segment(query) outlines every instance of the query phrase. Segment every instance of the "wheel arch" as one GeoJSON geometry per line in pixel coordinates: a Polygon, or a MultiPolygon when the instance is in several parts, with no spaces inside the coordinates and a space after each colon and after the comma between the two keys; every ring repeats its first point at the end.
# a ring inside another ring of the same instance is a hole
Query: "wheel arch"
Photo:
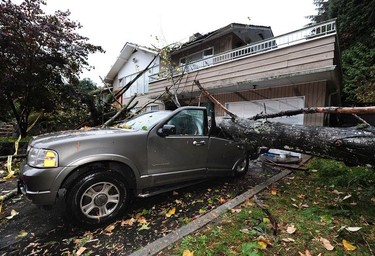
{"type": "Polygon", "coordinates": [[[97,161],[86,163],[75,168],[66,176],[61,184],[61,189],[67,189],[73,185],[79,178],[91,172],[108,171],[113,172],[122,177],[129,187],[131,189],[135,189],[137,184],[136,177],[131,167],[124,163],[116,161],[106,160],[97,161]]]}

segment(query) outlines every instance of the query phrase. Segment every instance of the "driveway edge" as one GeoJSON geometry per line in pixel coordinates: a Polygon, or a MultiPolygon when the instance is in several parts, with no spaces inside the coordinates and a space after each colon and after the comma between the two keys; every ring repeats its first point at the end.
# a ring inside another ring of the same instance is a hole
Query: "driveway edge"
{"type": "Polygon", "coordinates": [[[232,209],[263,190],[268,186],[273,183],[279,180],[288,175],[293,171],[290,170],[283,170],[278,174],[270,178],[264,182],[260,184],[227,202],[211,211],[176,230],[171,232],[165,236],[150,243],[144,247],[137,251],[133,252],[130,256],[137,256],[154,255],[177,241],[181,239],[185,236],[199,229],[210,222],[217,218],[222,214],[228,210],[232,209]]]}

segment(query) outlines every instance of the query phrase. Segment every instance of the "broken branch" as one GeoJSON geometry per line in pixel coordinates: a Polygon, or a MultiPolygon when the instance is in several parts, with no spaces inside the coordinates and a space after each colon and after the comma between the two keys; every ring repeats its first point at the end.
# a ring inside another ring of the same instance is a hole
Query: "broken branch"
{"type": "Polygon", "coordinates": [[[310,108],[305,108],[294,110],[281,111],[281,112],[270,114],[258,114],[254,116],[249,118],[251,120],[255,120],[285,116],[290,116],[302,114],[322,113],[337,114],[366,114],[375,113],[375,107],[312,107],[310,108]]]}
{"type": "Polygon", "coordinates": [[[205,89],[202,87],[199,81],[200,80],[194,80],[194,82],[197,86],[204,94],[204,95],[221,108],[233,119],[237,119],[237,115],[231,112],[217,100],[205,89]]]}

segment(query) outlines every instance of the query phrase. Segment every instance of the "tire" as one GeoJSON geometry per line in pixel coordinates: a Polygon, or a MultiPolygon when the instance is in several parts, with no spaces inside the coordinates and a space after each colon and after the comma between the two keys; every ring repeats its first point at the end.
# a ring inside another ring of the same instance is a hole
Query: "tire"
{"type": "Polygon", "coordinates": [[[237,177],[241,177],[245,175],[248,171],[249,167],[249,157],[247,154],[247,156],[239,161],[236,166],[235,169],[234,175],[237,177]]]}
{"type": "Polygon", "coordinates": [[[78,224],[94,226],[93,225],[105,224],[111,221],[121,214],[126,207],[129,200],[129,191],[125,181],[117,174],[113,172],[103,171],[99,172],[89,173],[79,178],[68,190],[66,200],[66,212],[68,219],[78,224]]]}

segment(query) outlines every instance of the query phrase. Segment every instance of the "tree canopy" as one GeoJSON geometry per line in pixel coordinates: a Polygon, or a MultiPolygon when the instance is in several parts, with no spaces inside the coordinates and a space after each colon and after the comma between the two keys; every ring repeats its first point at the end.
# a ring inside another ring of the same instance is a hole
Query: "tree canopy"
{"type": "Polygon", "coordinates": [[[314,0],[314,4],[317,6],[318,14],[309,17],[314,22],[320,22],[328,19],[337,18],[337,26],[342,58],[344,103],[353,104],[360,102],[365,103],[375,103],[375,1],[371,0],[348,0],[344,1],[340,0],[314,0]]]}
{"type": "Polygon", "coordinates": [[[17,122],[21,135],[25,136],[29,122],[28,118],[32,111],[51,112],[70,101],[74,101],[77,95],[73,87],[79,84],[79,76],[83,70],[91,68],[88,62],[89,54],[99,51],[103,52],[102,48],[89,43],[89,39],[76,33],[82,26],[77,22],[69,19],[70,12],[57,11],[53,14],[46,14],[41,7],[47,4],[42,0],[25,0],[18,5],[8,0],[1,0],[0,11],[0,93],[5,99],[0,105],[3,110],[10,111],[17,122]]]}

